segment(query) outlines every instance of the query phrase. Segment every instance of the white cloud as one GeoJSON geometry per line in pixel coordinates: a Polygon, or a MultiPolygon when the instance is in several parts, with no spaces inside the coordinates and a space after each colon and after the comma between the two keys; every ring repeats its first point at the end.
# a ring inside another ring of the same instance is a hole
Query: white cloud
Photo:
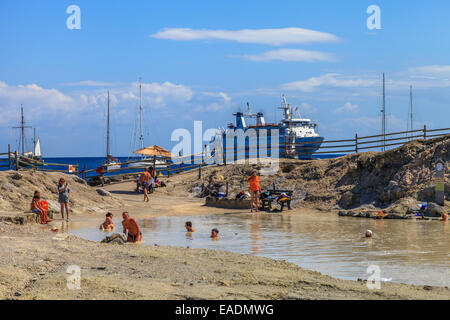
{"type": "Polygon", "coordinates": [[[408,70],[411,75],[418,76],[424,76],[429,75],[440,76],[444,75],[446,76],[450,76],[450,65],[432,65],[430,66],[426,66],[410,68],[408,70]]]}
{"type": "MultiPolygon", "coordinates": [[[[97,122],[102,119],[107,101],[107,89],[87,88],[64,93],[56,89],[45,89],[35,84],[14,86],[0,80],[0,123],[16,123],[18,119],[20,105],[23,104],[26,114],[35,121],[42,121],[62,123],[66,120],[71,121],[78,121],[97,122]]],[[[225,92],[196,92],[187,86],[169,82],[155,83],[142,83],[143,106],[147,109],[163,109],[177,115],[179,110],[193,110],[200,109],[205,112],[212,112],[231,106],[231,99],[225,92]]],[[[110,88],[110,104],[114,114],[118,115],[120,122],[128,123],[134,115],[139,96],[138,82],[110,88]]]]}
{"type": "Polygon", "coordinates": [[[317,109],[310,104],[308,103],[301,103],[300,106],[300,112],[302,116],[309,116],[317,112],[317,109]]]}
{"type": "Polygon", "coordinates": [[[336,109],[335,112],[336,113],[354,113],[358,111],[358,105],[354,104],[351,104],[349,101],[342,106],[336,109]]]}
{"type": "Polygon", "coordinates": [[[277,60],[282,61],[310,62],[325,61],[333,61],[333,57],[330,54],[317,51],[312,51],[297,49],[287,49],[286,48],[282,49],[274,50],[258,54],[250,54],[244,55],[241,57],[249,61],[258,62],[264,62],[277,60]]]}
{"type": "Polygon", "coordinates": [[[81,86],[92,87],[111,87],[120,85],[119,83],[111,82],[106,82],[90,80],[83,80],[85,81],[73,82],[63,83],[62,85],[66,86],[83,87],[81,86]]]}
{"type": "Polygon", "coordinates": [[[294,27],[289,28],[265,29],[220,30],[197,29],[183,28],[167,28],[149,36],[153,38],[181,41],[212,40],[223,40],[234,41],[242,43],[254,43],[278,46],[288,44],[323,43],[332,43],[340,41],[338,37],[329,33],[294,27]]]}
{"type": "Polygon", "coordinates": [[[306,80],[302,81],[296,81],[288,83],[282,85],[282,89],[287,90],[307,92],[311,92],[315,90],[320,87],[339,87],[343,88],[358,87],[369,87],[373,86],[380,85],[380,80],[372,78],[364,78],[350,77],[341,75],[334,73],[330,73],[322,76],[316,77],[312,77],[306,80]]]}

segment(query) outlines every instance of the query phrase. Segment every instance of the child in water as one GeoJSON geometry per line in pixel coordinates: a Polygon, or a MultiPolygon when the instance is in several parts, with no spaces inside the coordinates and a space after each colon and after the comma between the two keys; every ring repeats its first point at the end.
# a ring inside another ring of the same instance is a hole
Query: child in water
{"type": "Polygon", "coordinates": [[[106,218],[104,223],[100,226],[100,230],[108,232],[114,231],[115,227],[112,217],[113,219],[113,214],[109,212],[106,214],[106,218]]]}
{"type": "Polygon", "coordinates": [[[192,226],[192,222],[191,221],[187,221],[185,224],[185,229],[186,227],[187,232],[195,232],[195,230],[192,226]]]}

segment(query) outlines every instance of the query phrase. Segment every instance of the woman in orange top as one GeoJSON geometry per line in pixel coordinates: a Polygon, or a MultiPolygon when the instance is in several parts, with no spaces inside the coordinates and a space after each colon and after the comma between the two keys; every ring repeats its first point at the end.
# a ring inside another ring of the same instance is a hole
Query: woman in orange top
{"type": "Polygon", "coordinates": [[[248,179],[248,180],[250,186],[251,202],[251,211],[253,214],[253,209],[255,205],[256,212],[258,212],[258,206],[259,208],[258,202],[259,194],[261,191],[260,185],[259,178],[256,171],[253,171],[251,175],[248,179]]]}
{"type": "Polygon", "coordinates": [[[40,218],[41,224],[46,224],[52,220],[50,220],[48,219],[47,210],[43,208],[43,207],[40,200],[40,195],[39,191],[35,191],[34,195],[32,200],[30,209],[35,213],[39,214],[40,218]]]}

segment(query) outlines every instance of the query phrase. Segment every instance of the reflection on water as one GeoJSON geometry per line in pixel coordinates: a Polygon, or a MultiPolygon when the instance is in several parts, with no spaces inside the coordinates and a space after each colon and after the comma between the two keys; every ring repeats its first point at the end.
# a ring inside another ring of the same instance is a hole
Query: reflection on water
{"type": "MultiPolygon", "coordinates": [[[[395,282],[444,286],[450,286],[449,233],[447,223],[441,222],[429,222],[343,218],[333,214],[317,213],[297,213],[292,215],[278,214],[263,214],[259,215],[237,214],[182,217],[162,217],[143,220],[139,221],[143,235],[143,243],[149,245],[153,244],[222,250],[263,256],[293,262],[302,267],[340,278],[347,279],[367,278],[366,270],[369,265],[380,265],[382,278],[391,278],[395,282]],[[197,233],[186,233],[184,222],[191,220],[197,233]],[[220,232],[218,241],[212,241],[210,234],[212,228],[218,228],[220,232]],[[366,229],[371,229],[374,233],[373,239],[365,239],[364,234],[366,229]]],[[[70,224],[70,232],[87,239],[98,241],[105,237],[105,233],[100,232],[97,227],[87,226],[75,222],[70,224]]],[[[122,232],[121,219],[115,219],[116,232],[122,232]]]]}

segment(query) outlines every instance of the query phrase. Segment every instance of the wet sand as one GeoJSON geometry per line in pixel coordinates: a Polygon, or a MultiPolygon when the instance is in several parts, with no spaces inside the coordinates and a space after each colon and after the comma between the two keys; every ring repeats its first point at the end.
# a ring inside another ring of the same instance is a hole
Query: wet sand
{"type": "MultiPolygon", "coordinates": [[[[364,282],[341,280],[303,269],[294,264],[260,257],[210,250],[175,247],[146,246],[133,244],[119,245],[110,245],[84,240],[60,230],[56,233],[48,226],[29,224],[22,226],[0,222],[0,299],[450,299],[450,289],[444,288],[387,283],[381,283],[381,290],[369,290],[364,282]],[[70,264],[81,267],[81,290],[71,290],[67,289],[67,268],[70,264]]],[[[191,216],[196,214],[224,213],[228,210],[204,207],[202,200],[180,195],[176,197],[161,190],[152,195],[150,203],[143,203],[143,195],[133,194],[133,183],[122,183],[104,187],[110,192],[124,201],[124,206],[111,209],[116,215],[125,210],[129,211],[131,215],[140,218],[167,215],[191,216]]],[[[72,216],[75,222],[80,219],[96,223],[103,220],[104,212],[72,216]]],[[[61,227],[62,222],[56,218],[53,224],[61,227]]]]}

